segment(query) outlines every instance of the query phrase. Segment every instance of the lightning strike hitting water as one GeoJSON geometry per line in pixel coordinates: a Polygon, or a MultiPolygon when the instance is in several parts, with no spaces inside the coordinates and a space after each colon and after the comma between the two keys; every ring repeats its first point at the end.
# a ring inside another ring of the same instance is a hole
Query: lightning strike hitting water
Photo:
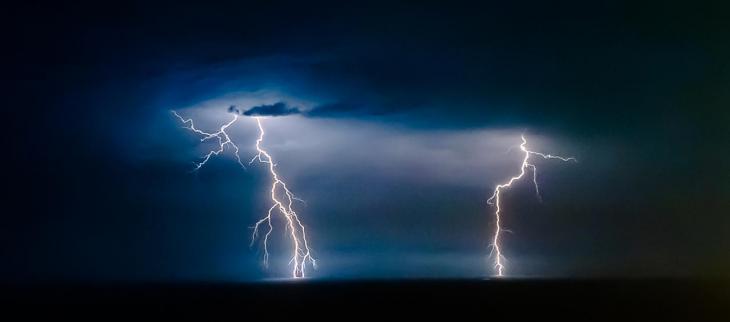
{"type": "Polygon", "coordinates": [[[277,209],[285,219],[287,229],[293,243],[293,253],[290,261],[293,265],[292,276],[296,278],[304,276],[305,272],[306,264],[309,263],[316,268],[316,261],[311,254],[306,235],[305,228],[301,222],[297,214],[292,207],[294,200],[299,200],[294,195],[287,187],[285,182],[281,180],[278,174],[275,170],[276,165],[268,152],[262,148],[261,144],[263,141],[265,133],[260,117],[255,117],[259,130],[259,136],[256,142],[257,155],[251,160],[249,164],[257,160],[268,165],[269,171],[272,177],[271,196],[273,205],[268,211],[266,215],[255,224],[252,239],[252,244],[256,239],[260,226],[264,224],[268,226],[263,242],[264,249],[265,263],[268,263],[268,251],[267,246],[269,237],[273,229],[272,222],[272,212],[277,209]],[[278,197],[282,197],[281,201],[278,197]]]}
{"type": "Polygon", "coordinates": [[[503,189],[508,188],[515,182],[521,179],[526,174],[528,167],[533,173],[532,179],[538,200],[542,201],[537,180],[537,170],[536,166],[528,162],[530,155],[536,155],[546,159],[557,159],[566,162],[570,161],[577,162],[576,158],[558,156],[531,151],[526,148],[527,141],[523,134],[521,137],[522,141],[520,148],[525,154],[524,158],[521,165],[519,175],[511,178],[505,183],[497,185],[492,196],[487,200],[487,204],[495,206],[495,226],[496,226],[491,245],[492,249],[490,256],[495,256],[494,268],[497,272],[497,276],[503,276],[505,267],[503,262],[506,260],[501,251],[500,240],[501,232],[506,230],[502,227],[500,222],[501,216],[501,212],[500,195],[503,189]]]}
{"type": "MultiPolygon", "coordinates": [[[[292,206],[295,200],[300,201],[287,187],[275,170],[275,164],[270,154],[261,146],[265,134],[260,117],[255,117],[259,131],[259,135],[255,147],[258,153],[251,159],[250,164],[257,160],[268,165],[268,169],[272,177],[271,198],[273,204],[264,217],[257,222],[253,228],[251,243],[252,247],[258,236],[260,226],[266,224],[268,228],[263,239],[264,263],[268,268],[268,241],[273,230],[272,215],[275,210],[279,211],[286,221],[286,229],[289,233],[293,244],[293,254],[289,264],[293,264],[292,277],[299,278],[304,276],[307,262],[316,268],[316,261],[311,254],[304,226],[292,206]]],[[[218,143],[218,148],[212,150],[205,154],[201,161],[196,163],[193,171],[197,171],[207,163],[213,155],[218,155],[224,151],[226,146],[231,146],[234,150],[235,157],[240,166],[245,169],[244,165],[239,156],[239,148],[231,139],[226,131],[240,117],[233,113],[233,119],[220,127],[218,131],[211,133],[200,130],[196,128],[192,119],[185,119],[175,112],[171,112],[183,123],[185,128],[202,136],[201,142],[216,138],[218,143]]]]}

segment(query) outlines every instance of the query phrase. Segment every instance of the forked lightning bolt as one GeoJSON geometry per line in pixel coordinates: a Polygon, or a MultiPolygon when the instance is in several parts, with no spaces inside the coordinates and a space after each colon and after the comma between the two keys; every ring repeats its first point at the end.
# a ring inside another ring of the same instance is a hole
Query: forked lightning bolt
{"type": "MultiPolygon", "coordinates": [[[[263,239],[264,262],[267,267],[269,257],[268,248],[269,238],[273,230],[272,214],[276,209],[282,214],[286,221],[286,229],[289,233],[293,244],[293,255],[289,264],[293,264],[292,277],[297,278],[304,277],[306,266],[309,262],[314,268],[316,262],[311,253],[306,235],[305,229],[293,207],[294,200],[298,200],[281,179],[275,169],[275,164],[270,154],[261,146],[265,134],[260,117],[256,117],[259,133],[255,146],[257,153],[249,163],[250,164],[257,160],[267,165],[272,178],[271,194],[272,206],[268,211],[266,216],[256,222],[253,231],[251,246],[256,241],[261,225],[266,224],[268,228],[263,239]]],[[[239,165],[245,169],[245,165],[241,160],[239,154],[239,148],[231,139],[226,130],[239,119],[239,115],[233,113],[233,119],[223,125],[215,132],[209,133],[196,128],[192,119],[185,119],[176,112],[171,112],[183,123],[185,128],[201,136],[201,142],[217,138],[217,148],[211,150],[205,154],[200,162],[196,162],[193,171],[197,171],[207,163],[212,156],[222,154],[227,146],[233,147],[235,157],[239,165]]]]}
{"type": "Polygon", "coordinates": [[[259,130],[259,136],[256,142],[256,149],[258,153],[251,160],[249,164],[257,160],[262,163],[266,164],[272,177],[271,194],[272,205],[269,209],[266,215],[255,224],[251,243],[254,243],[258,235],[260,227],[265,224],[267,227],[263,240],[264,254],[264,262],[268,264],[268,240],[273,230],[272,219],[272,212],[277,210],[283,216],[286,221],[287,230],[293,243],[293,253],[290,262],[293,266],[292,275],[294,278],[303,277],[308,263],[316,268],[316,260],[312,257],[307,238],[305,229],[293,207],[293,201],[298,200],[283,181],[275,170],[276,165],[271,156],[261,145],[263,141],[265,133],[260,117],[255,117],[259,130]]]}
{"type": "Polygon", "coordinates": [[[245,167],[239,156],[239,148],[231,139],[226,131],[228,127],[229,127],[238,120],[238,115],[233,114],[233,119],[229,122],[221,126],[216,132],[210,133],[200,130],[196,128],[192,119],[185,119],[179,115],[176,111],[172,111],[172,114],[176,116],[185,126],[184,127],[202,136],[200,140],[202,142],[215,138],[218,142],[218,148],[211,150],[203,157],[201,161],[195,163],[194,171],[198,170],[209,161],[213,155],[218,155],[223,152],[226,146],[230,145],[234,150],[234,154],[239,165],[245,169],[245,167]]]}
{"type": "Polygon", "coordinates": [[[497,276],[504,276],[505,265],[504,264],[505,258],[501,251],[500,238],[502,232],[506,231],[501,225],[501,208],[500,197],[503,189],[511,187],[512,184],[525,176],[528,168],[533,172],[532,180],[535,187],[537,198],[541,200],[537,178],[537,167],[533,164],[529,163],[529,159],[532,154],[547,159],[557,159],[566,162],[570,161],[577,162],[576,158],[570,157],[565,157],[531,151],[526,148],[527,141],[523,134],[521,137],[522,141],[520,148],[525,155],[521,165],[519,174],[511,178],[505,183],[497,185],[492,196],[487,200],[487,204],[495,206],[495,229],[491,244],[492,250],[491,256],[494,256],[494,268],[497,272],[497,276]]]}

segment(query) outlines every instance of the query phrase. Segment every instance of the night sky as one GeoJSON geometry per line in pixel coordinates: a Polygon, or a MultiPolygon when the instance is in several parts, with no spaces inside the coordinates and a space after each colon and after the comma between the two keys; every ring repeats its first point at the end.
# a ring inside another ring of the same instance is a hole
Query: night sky
{"type": "MultiPolygon", "coordinates": [[[[265,118],[266,145],[291,189],[307,203],[295,206],[308,229],[319,267],[309,275],[316,278],[484,277],[493,274],[487,255],[493,224],[492,209],[485,204],[495,185],[518,173],[520,135],[524,133],[532,150],[576,157],[579,163],[537,160],[543,202],[538,201],[528,179],[504,193],[504,225],[514,233],[503,235],[508,275],[539,277],[670,276],[726,276],[730,270],[730,132],[730,8],[722,4],[616,1],[508,1],[474,4],[416,2],[388,4],[231,2],[204,5],[133,2],[122,4],[27,4],[8,9],[3,23],[4,101],[3,205],[0,228],[0,279],[8,281],[67,280],[142,281],[251,281],[288,276],[288,245],[280,221],[273,235],[271,267],[263,269],[260,243],[249,249],[251,226],[268,208],[268,172],[259,164],[242,171],[229,151],[192,174],[193,165],[209,148],[171,116],[171,109],[195,120],[198,126],[210,131],[231,119],[228,107],[283,115],[265,118]]],[[[257,132],[255,120],[245,116],[229,130],[245,159],[251,159],[257,132]]]]}

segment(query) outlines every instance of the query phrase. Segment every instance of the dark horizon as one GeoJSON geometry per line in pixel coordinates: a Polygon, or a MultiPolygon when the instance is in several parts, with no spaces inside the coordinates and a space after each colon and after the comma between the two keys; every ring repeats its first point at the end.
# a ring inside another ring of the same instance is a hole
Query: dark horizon
{"type": "Polygon", "coordinates": [[[122,320],[153,318],[185,320],[223,320],[247,318],[279,319],[301,316],[302,312],[316,314],[318,319],[340,319],[343,313],[356,312],[359,318],[406,317],[410,319],[424,317],[466,317],[483,316],[514,319],[559,318],[563,321],[583,321],[588,317],[594,320],[610,320],[713,321],[728,315],[726,305],[728,280],[691,281],[682,279],[626,280],[550,280],[533,281],[498,280],[490,281],[448,280],[421,280],[326,282],[316,283],[300,282],[277,283],[145,284],[92,284],[68,286],[57,285],[4,289],[0,296],[10,311],[25,317],[39,317],[62,316],[94,320],[100,317],[122,320]]]}

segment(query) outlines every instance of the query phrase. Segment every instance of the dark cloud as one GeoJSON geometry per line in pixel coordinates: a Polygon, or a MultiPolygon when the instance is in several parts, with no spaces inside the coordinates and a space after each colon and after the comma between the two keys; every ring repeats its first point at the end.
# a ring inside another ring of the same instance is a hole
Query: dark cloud
{"type": "Polygon", "coordinates": [[[228,111],[229,113],[240,114],[238,115],[242,114],[242,112],[240,108],[239,108],[235,105],[231,105],[232,106],[229,106],[228,111]]]}
{"type": "MultiPolygon", "coordinates": [[[[580,164],[564,166],[546,162],[538,180],[545,186],[546,204],[533,206],[519,201],[521,192],[534,201],[529,181],[511,192],[508,226],[517,233],[505,244],[515,257],[530,246],[550,266],[537,273],[566,269],[603,273],[627,268],[627,272],[705,274],[730,272],[730,219],[727,208],[729,162],[718,162],[717,138],[726,137],[730,80],[727,7],[683,6],[670,2],[482,2],[472,5],[388,3],[388,7],[339,5],[318,6],[308,2],[282,4],[229,2],[214,6],[129,3],[111,12],[97,5],[31,6],[14,16],[20,25],[9,67],[12,94],[2,117],[15,135],[8,141],[11,195],[7,209],[25,209],[23,216],[9,212],[1,228],[3,261],[0,278],[11,279],[16,275],[95,274],[119,279],[146,276],[221,276],[224,270],[243,280],[269,274],[259,268],[257,252],[248,250],[248,235],[240,233],[256,216],[242,216],[261,206],[259,173],[240,171],[225,155],[195,176],[186,176],[200,144],[167,112],[214,99],[210,115],[192,108],[189,115],[203,128],[215,129],[224,110],[245,115],[302,115],[310,119],[279,118],[266,138],[292,185],[310,204],[305,212],[326,275],[335,271],[325,252],[338,250],[357,259],[399,248],[377,265],[364,261],[361,275],[388,263],[403,268],[402,258],[422,249],[486,252],[484,231],[491,222],[483,201],[490,188],[513,172],[515,151],[501,146],[471,148],[494,136],[468,136],[443,143],[445,132],[466,133],[482,128],[526,130],[536,150],[579,156],[580,164]],[[466,172],[473,188],[455,184],[446,188],[442,178],[461,180],[466,172]],[[472,150],[508,162],[498,169],[472,150]],[[549,148],[534,139],[533,132],[561,143],[549,148]],[[386,129],[361,133],[362,123],[373,124],[386,129]],[[227,97],[243,92],[251,94],[249,103],[227,97]],[[474,235],[461,246],[452,243],[462,236],[470,230],[474,235]],[[434,138],[409,135],[411,129],[433,134],[434,138]],[[564,254],[576,254],[576,261],[558,260],[564,254]],[[327,125],[294,131],[301,124],[327,125]],[[346,123],[338,132],[320,132],[346,123]],[[48,106],[40,114],[34,106],[48,106]]],[[[245,155],[255,136],[255,127],[243,124],[230,129],[245,155]]],[[[519,145],[518,131],[502,140],[519,145]]]]}
{"type": "MultiPolygon", "coordinates": [[[[268,105],[266,104],[252,107],[241,114],[248,116],[283,116],[295,114],[299,114],[302,112],[296,107],[290,107],[287,103],[283,102],[277,102],[277,103],[268,105]]],[[[240,110],[233,106],[229,107],[229,112],[234,112],[239,113],[240,110]]]]}
{"type": "Polygon", "coordinates": [[[380,108],[376,105],[372,106],[367,104],[359,103],[352,101],[340,101],[342,102],[329,103],[320,105],[304,113],[305,116],[310,117],[348,117],[371,116],[382,115],[390,113],[390,111],[380,108]]]}
{"type": "Polygon", "coordinates": [[[272,104],[265,104],[252,107],[244,111],[236,105],[230,105],[227,112],[249,116],[284,116],[296,114],[300,114],[306,117],[317,118],[347,118],[384,115],[392,113],[395,111],[382,108],[378,108],[378,105],[371,105],[350,101],[340,101],[332,103],[321,104],[309,110],[302,111],[297,107],[290,106],[288,103],[282,101],[272,104]]]}

